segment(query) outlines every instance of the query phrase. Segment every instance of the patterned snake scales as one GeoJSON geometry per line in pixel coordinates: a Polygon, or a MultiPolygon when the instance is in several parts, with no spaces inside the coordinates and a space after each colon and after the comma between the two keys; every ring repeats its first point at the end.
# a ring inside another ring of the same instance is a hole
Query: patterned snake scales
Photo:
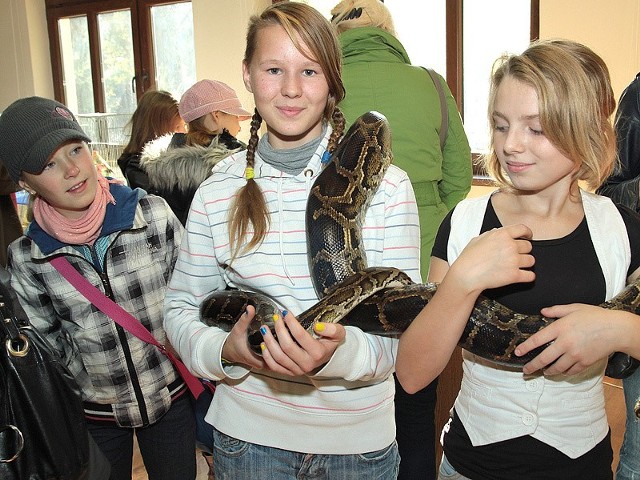
{"type": "MultiPolygon", "coordinates": [[[[393,336],[401,334],[433,296],[437,287],[435,283],[415,284],[402,271],[392,268],[368,268],[360,229],[370,202],[392,160],[389,125],[385,117],[376,112],[368,112],[355,121],[346,134],[327,165],[313,185],[306,209],[306,222],[309,263],[312,281],[320,300],[317,304],[297,316],[300,323],[311,331],[315,322],[339,322],[376,335],[393,336]]],[[[521,357],[514,356],[515,347],[554,320],[538,315],[521,315],[492,300],[482,296],[477,301],[459,343],[461,347],[481,357],[509,366],[521,366],[536,356],[544,346],[521,357]]],[[[262,337],[258,329],[264,324],[273,329],[273,315],[279,312],[278,306],[266,296],[237,290],[224,290],[209,295],[200,307],[201,320],[208,325],[230,330],[249,304],[256,308],[256,315],[248,333],[250,346],[258,353],[262,337]]],[[[628,287],[612,300],[600,305],[605,308],[625,310],[640,313],[640,282],[628,287]]],[[[610,360],[609,371],[614,358],[623,365],[613,368],[624,369],[633,359],[618,352],[610,360]]]]}

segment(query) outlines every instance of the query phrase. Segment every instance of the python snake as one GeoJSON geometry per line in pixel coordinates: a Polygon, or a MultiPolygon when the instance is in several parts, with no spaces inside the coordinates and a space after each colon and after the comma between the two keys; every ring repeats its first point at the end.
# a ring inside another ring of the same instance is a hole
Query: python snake
{"type": "MultiPolygon", "coordinates": [[[[307,246],[311,278],[320,301],[297,316],[298,321],[311,332],[315,322],[339,322],[376,335],[393,336],[401,334],[438,290],[435,283],[414,284],[405,273],[393,268],[368,268],[361,233],[364,216],[371,200],[392,160],[389,124],[385,117],[377,112],[367,112],[357,119],[344,136],[329,162],[315,181],[309,196],[306,212],[307,246]]],[[[547,346],[542,346],[520,357],[514,356],[515,347],[554,320],[540,315],[524,315],[515,312],[495,301],[481,295],[475,304],[458,345],[483,358],[508,366],[520,367],[532,359],[547,346]]],[[[249,304],[256,308],[256,314],[248,332],[249,345],[259,354],[262,336],[259,332],[260,325],[267,325],[273,331],[273,316],[279,313],[279,307],[267,297],[237,290],[212,292],[202,303],[200,312],[203,323],[229,331],[249,304]]],[[[612,300],[600,305],[605,308],[624,310],[640,314],[640,282],[629,286],[612,300]]],[[[634,360],[624,354],[615,354],[610,358],[607,374],[621,378],[634,360]]]]}

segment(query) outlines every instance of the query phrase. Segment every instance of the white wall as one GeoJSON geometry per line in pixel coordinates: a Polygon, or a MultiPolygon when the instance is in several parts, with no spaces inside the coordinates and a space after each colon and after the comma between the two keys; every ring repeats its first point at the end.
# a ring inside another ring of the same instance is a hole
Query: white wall
{"type": "Polygon", "coordinates": [[[34,22],[37,28],[28,28],[29,45],[28,43],[30,67],[33,74],[33,84],[34,92],[39,92],[39,95],[47,97],[53,97],[54,93],[53,84],[53,79],[51,70],[48,33],[46,21],[46,11],[44,5],[44,0],[13,0],[11,1],[23,2],[25,6],[27,18],[29,19],[29,23],[34,22]]]}
{"type": "Polygon", "coordinates": [[[586,44],[602,57],[609,67],[616,100],[640,70],[640,2],[636,0],[617,0],[613,1],[591,0],[540,0],[540,38],[561,37],[571,39],[586,44]]]}
{"type": "Polygon", "coordinates": [[[0,61],[0,112],[16,98],[37,94],[44,96],[53,96],[53,89],[45,15],[44,0],[0,0],[0,61]]]}
{"type": "MultiPolygon", "coordinates": [[[[246,89],[242,80],[242,60],[244,56],[246,32],[250,16],[259,13],[270,4],[272,0],[192,0],[196,67],[196,73],[197,81],[206,78],[220,80],[235,89],[241,102],[245,108],[252,112],[254,107],[253,97],[246,89]]],[[[243,134],[248,133],[248,122],[242,122],[243,134]]]]}
{"type": "MultiPolygon", "coordinates": [[[[22,62],[18,62],[18,53],[15,48],[8,49],[0,57],[0,91],[0,110],[4,109],[15,93],[19,91],[18,87],[20,77],[27,74],[22,67],[22,62]]],[[[5,15],[0,15],[0,45],[15,44],[16,31],[19,25],[23,23],[20,19],[23,15],[24,11],[20,0],[1,0],[1,8],[5,15]]]]}

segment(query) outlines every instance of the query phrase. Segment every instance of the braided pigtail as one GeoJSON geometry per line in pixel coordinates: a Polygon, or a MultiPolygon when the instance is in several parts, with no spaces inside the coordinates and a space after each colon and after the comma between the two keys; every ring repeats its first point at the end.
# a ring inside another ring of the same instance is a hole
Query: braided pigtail
{"type": "Polygon", "coordinates": [[[245,172],[246,183],[237,193],[229,211],[230,246],[233,260],[240,254],[245,253],[260,244],[264,238],[269,226],[269,214],[263,194],[254,178],[255,155],[259,139],[258,132],[262,122],[262,118],[256,109],[251,122],[250,135],[246,156],[247,162],[245,172]],[[253,235],[250,241],[243,246],[243,237],[248,233],[251,226],[253,227],[253,235]]]}
{"type": "Polygon", "coordinates": [[[333,130],[329,138],[327,146],[327,150],[330,154],[334,152],[344,132],[346,120],[343,114],[339,108],[335,107],[332,113],[331,122],[333,126],[333,130]]]}

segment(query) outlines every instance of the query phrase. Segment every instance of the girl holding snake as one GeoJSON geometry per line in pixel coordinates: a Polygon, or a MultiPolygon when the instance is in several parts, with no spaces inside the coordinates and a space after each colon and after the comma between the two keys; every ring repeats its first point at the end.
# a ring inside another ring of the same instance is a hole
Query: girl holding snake
{"type": "MultiPolygon", "coordinates": [[[[213,426],[214,467],[216,479],[263,478],[294,479],[306,478],[391,479],[397,476],[399,460],[395,439],[393,374],[398,340],[366,334],[358,328],[319,323],[311,336],[294,316],[318,302],[309,271],[305,230],[305,209],[310,187],[344,131],[344,118],[336,105],[343,97],[339,45],[331,24],[313,8],[299,2],[279,2],[250,20],[243,69],[244,85],[253,93],[256,105],[248,148],[219,162],[194,197],[180,253],[165,302],[165,326],[171,342],[193,374],[220,382],[206,418],[213,426]],[[230,287],[262,293],[274,299],[284,309],[275,322],[276,338],[265,328],[261,355],[254,354],[247,344],[247,329],[255,313],[251,306],[229,332],[200,322],[199,306],[210,293],[230,287]],[[258,131],[264,118],[267,132],[258,140],[258,131]]],[[[364,244],[369,265],[399,267],[419,282],[419,232],[416,202],[407,174],[391,165],[370,204],[364,222],[364,244]]]]}
{"type": "MultiPolygon", "coordinates": [[[[396,374],[407,392],[419,390],[442,371],[461,334],[476,299],[482,293],[519,312],[559,319],[518,346],[515,353],[522,355],[539,346],[553,342],[521,370],[501,366],[463,351],[464,379],[449,423],[443,432],[443,454],[439,479],[577,478],[612,479],[610,434],[606,416],[602,380],[608,356],[616,350],[640,357],[640,330],[636,315],[592,306],[612,297],[640,274],[640,219],[633,211],[581,189],[581,185],[594,189],[609,175],[615,159],[615,136],[594,84],[574,49],[562,42],[544,41],[533,43],[524,53],[501,58],[492,76],[489,107],[492,142],[485,166],[501,187],[487,196],[461,202],[442,224],[432,253],[429,281],[440,282],[436,294],[401,337],[396,374]]],[[[610,92],[608,72],[604,72],[606,84],[610,92]]]]}

